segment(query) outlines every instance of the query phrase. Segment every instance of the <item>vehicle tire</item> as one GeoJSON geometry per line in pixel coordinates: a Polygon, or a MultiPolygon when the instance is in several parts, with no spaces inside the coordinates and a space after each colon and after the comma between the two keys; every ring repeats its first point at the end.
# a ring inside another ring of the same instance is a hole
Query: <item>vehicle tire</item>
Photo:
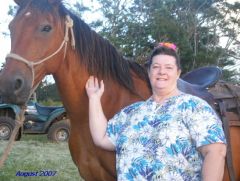
{"type": "Polygon", "coordinates": [[[68,119],[67,119],[54,123],[53,123],[49,129],[48,134],[47,136],[50,141],[57,142],[63,142],[68,141],[70,133],[70,123],[68,119]]]}
{"type": "MultiPolygon", "coordinates": [[[[15,126],[15,120],[14,120],[10,117],[0,116],[0,140],[9,140],[15,126]]],[[[15,140],[20,140],[21,136],[20,132],[20,128],[15,138],[15,140]]]]}

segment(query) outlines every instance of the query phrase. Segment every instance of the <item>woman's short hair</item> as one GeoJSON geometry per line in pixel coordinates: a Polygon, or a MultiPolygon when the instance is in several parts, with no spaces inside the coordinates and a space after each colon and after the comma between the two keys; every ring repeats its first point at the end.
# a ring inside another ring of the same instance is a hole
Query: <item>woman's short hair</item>
{"type": "Polygon", "coordinates": [[[178,69],[182,69],[181,68],[180,58],[177,52],[177,48],[176,45],[169,43],[158,43],[160,44],[156,47],[155,47],[150,56],[148,60],[145,64],[147,68],[148,69],[149,69],[152,63],[152,60],[154,56],[161,55],[166,55],[173,56],[175,58],[177,67],[178,69]]]}

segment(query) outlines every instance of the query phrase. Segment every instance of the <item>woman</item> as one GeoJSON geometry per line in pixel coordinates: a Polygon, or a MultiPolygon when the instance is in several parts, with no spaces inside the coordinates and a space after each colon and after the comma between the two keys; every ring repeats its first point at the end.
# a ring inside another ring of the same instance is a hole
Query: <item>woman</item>
{"type": "Polygon", "coordinates": [[[177,87],[177,80],[181,74],[180,60],[176,52],[176,45],[169,43],[161,43],[153,51],[147,64],[149,77],[152,89],[152,95],[148,100],[135,103],[123,109],[108,121],[103,112],[100,99],[104,91],[104,84],[102,80],[99,85],[97,78],[91,76],[86,84],[86,89],[89,99],[89,108],[90,130],[95,144],[105,149],[109,150],[116,151],[118,181],[135,180],[139,181],[146,180],[158,180],[197,181],[201,180],[208,181],[217,181],[223,178],[226,150],[224,133],[223,132],[221,122],[211,107],[203,100],[194,96],[180,92],[177,87]]]}

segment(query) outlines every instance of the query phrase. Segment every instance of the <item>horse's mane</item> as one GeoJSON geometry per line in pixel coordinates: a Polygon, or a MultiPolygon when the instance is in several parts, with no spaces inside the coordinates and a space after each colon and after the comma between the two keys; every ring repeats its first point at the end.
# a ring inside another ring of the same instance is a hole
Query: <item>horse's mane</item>
{"type": "MultiPolygon", "coordinates": [[[[125,59],[109,41],[103,38],[90,28],[87,24],[71,11],[65,7],[65,5],[61,2],[59,5],[59,14],[63,19],[68,14],[73,19],[74,23],[74,32],[76,44],[76,50],[80,56],[81,60],[81,64],[85,66],[90,74],[102,77],[107,79],[111,78],[117,81],[121,85],[133,92],[136,93],[133,83],[131,71],[135,72],[138,77],[147,81],[148,81],[148,77],[145,68],[140,65],[136,62],[125,59]]],[[[43,12],[51,12],[53,8],[51,4],[46,0],[31,0],[31,6],[43,12]]]]}
{"type": "Polygon", "coordinates": [[[145,69],[136,62],[125,59],[110,42],[102,37],[94,31],[83,21],[73,13],[66,8],[62,5],[60,10],[70,15],[74,22],[74,32],[76,40],[76,47],[78,52],[81,57],[82,62],[87,68],[90,74],[97,75],[106,78],[112,78],[125,87],[131,91],[135,92],[133,84],[132,76],[130,70],[133,70],[139,77],[143,79],[148,80],[147,74],[145,69]]]}

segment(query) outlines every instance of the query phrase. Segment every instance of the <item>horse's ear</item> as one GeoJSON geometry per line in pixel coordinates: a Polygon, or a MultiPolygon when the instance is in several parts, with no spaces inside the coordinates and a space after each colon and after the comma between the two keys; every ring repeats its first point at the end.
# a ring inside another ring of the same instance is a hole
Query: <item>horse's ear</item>
{"type": "Polygon", "coordinates": [[[14,0],[17,5],[22,6],[26,4],[27,2],[27,0],[14,0]]]}

